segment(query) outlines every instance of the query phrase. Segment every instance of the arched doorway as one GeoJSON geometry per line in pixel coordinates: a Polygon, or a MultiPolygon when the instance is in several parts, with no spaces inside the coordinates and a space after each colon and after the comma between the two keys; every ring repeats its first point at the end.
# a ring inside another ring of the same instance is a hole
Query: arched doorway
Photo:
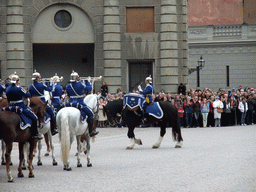
{"type": "Polygon", "coordinates": [[[50,78],[56,73],[60,76],[64,77],[62,84],[66,84],[70,78],[70,74],[73,70],[79,73],[80,76],[94,76],[94,37],[93,26],[91,21],[87,14],[77,7],[70,5],[54,5],[47,8],[40,13],[37,18],[34,25],[32,37],[33,47],[33,68],[40,72],[42,77],[50,78]]]}

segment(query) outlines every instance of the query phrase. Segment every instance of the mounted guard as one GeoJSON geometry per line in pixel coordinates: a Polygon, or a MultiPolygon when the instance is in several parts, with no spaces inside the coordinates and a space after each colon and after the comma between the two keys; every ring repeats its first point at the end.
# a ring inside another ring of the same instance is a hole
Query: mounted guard
{"type": "Polygon", "coordinates": [[[92,137],[98,134],[99,132],[93,130],[93,127],[94,115],[91,109],[87,107],[83,100],[83,90],[90,92],[91,92],[92,88],[92,85],[90,81],[92,79],[88,78],[88,80],[82,80],[82,82],[79,81],[79,77],[78,73],[73,71],[70,76],[70,82],[66,87],[66,91],[69,97],[69,104],[74,107],[78,105],[79,105],[83,106],[79,108],[80,111],[83,118],[84,120],[87,114],[88,118],[87,119],[90,137],[92,137]]]}
{"type": "Polygon", "coordinates": [[[150,76],[145,79],[146,88],[145,86],[144,92],[139,84],[138,89],[140,93],[141,94],[145,97],[145,101],[142,106],[143,108],[142,113],[143,111],[143,121],[146,121],[145,116],[145,110],[148,105],[153,104],[153,100],[154,88],[152,84],[152,80],[151,75],[148,75],[150,76]]]}
{"type": "MultiPolygon", "coordinates": [[[[41,78],[40,72],[39,74],[35,69],[35,72],[31,75],[33,76],[32,81],[33,79],[33,84],[29,86],[29,92],[30,92],[32,96],[36,97],[40,97],[43,102],[45,103],[44,91],[47,91],[51,92],[53,88],[53,86],[48,84],[50,83],[48,82],[44,83],[40,82],[41,78]]],[[[58,133],[57,129],[56,128],[56,117],[52,109],[48,104],[46,107],[47,113],[50,117],[51,118],[50,122],[51,126],[51,131],[52,135],[54,135],[58,133]]]]}
{"type": "Polygon", "coordinates": [[[61,98],[63,89],[62,88],[60,84],[58,83],[63,80],[63,77],[60,78],[57,74],[56,72],[55,76],[54,76],[51,78],[53,82],[52,97],[52,105],[54,109],[55,114],[56,113],[60,110],[61,98]]]}
{"type": "Polygon", "coordinates": [[[7,98],[9,103],[9,107],[13,108],[14,109],[20,108],[23,114],[32,120],[31,128],[32,136],[31,138],[34,140],[39,140],[43,138],[39,135],[37,127],[37,117],[24,103],[22,99],[23,99],[23,97],[27,98],[31,97],[31,94],[19,86],[19,77],[15,72],[11,77],[11,82],[10,80],[11,85],[7,88],[6,93],[7,98]]]}

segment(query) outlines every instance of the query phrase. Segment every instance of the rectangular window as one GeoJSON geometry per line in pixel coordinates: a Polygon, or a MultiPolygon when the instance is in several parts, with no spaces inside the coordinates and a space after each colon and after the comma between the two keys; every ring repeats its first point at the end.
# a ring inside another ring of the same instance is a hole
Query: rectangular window
{"type": "Polygon", "coordinates": [[[226,66],[226,79],[227,87],[231,86],[230,85],[230,77],[229,70],[229,66],[226,66]]]}
{"type": "Polygon", "coordinates": [[[138,32],[153,32],[155,31],[154,26],[154,7],[127,7],[126,10],[126,31],[127,33],[138,32]]]}

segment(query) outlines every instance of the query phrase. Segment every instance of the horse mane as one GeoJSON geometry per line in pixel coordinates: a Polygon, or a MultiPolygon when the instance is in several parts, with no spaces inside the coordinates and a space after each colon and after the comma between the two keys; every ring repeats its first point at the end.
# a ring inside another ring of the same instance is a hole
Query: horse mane
{"type": "Polygon", "coordinates": [[[39,103],[43,105],[46,103],[42,103],[44,102],[40,99],[42,98],[36,97],[31,97],[30,100],[30,106],[32,107],[37,106],[39,103]]]}

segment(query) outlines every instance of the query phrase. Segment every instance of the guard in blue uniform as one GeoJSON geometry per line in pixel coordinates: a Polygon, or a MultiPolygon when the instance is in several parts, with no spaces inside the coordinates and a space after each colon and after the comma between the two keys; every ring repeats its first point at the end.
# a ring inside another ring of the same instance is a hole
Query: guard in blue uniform
{"type": "Polygon", "coordinates": [[[79,104],[83,105],[83,108],[81,109],[88,117],[87,121],[88,123],[90,137],[92,137],[100,133],[93,130],[93,125],[94,115],[93,113],[87,106],[84,102],[83,99],[83,90],[90,92],[92,90],[92,86],[90,82],[88,81],[80,82],[79,80],[78,82],[79,74],[73,71],[71,74],[71,77],[70,82],[66,87],[66,91],[69,97],[69,101],[70,103],[74,102],[78,102],[79,104]]]}
{"type": "Polygon", "coordinates": [[[56,73],[55,76],[52,77],[53,82],[52,97],[52,104],[54,108],[54,112],[57,113],[60,109],[61,100],[62,94],[63,89],[62,88],[60,84],[59,85],[60,79],[59,77],[56,73]]]}
{"type": "Polygon", "coordinates": [[[5,85],[1,84],[0,85],[0,100],[6,91],[6,89],[5,85]]]}
{"type": "Polygon", "coordinates": [[[31,119],[32,119],[32,123],[31,127],[32,137],[33,140],[39,140],[43,138],[38,134],[37,123],[37,116],[30,110],[27,107],[24,103],[22,99],[23,99],[23,97],[27,98],[31,97],[31,94],[22,88],[23,87],[18,86],[19,82],[19,77],[16,73],[16,72],[12,75],[11,80],[11,85],[7,88],[6,93],[7,98],[9,103],[9,106],[15,107],[18,106],[23,109],[23,114],[24,114],[31,119]]]}
{"type": "MultiPolygon", "coordinates": [[[[140,85],[139,84],[138,89],[140,93],[141,94],[145,97],[145,101],[142,107],[143,107],[143,118],[145,114],[144,113],[147,106],[153,102],[153,100],[154,88],[152,84],[152,80],[151,76],[150,76],[146,78],[145,81],[146,86],[143,92],[143,90],[142,90],[140,85]]],[[[147,119],[143,119],[144,122],[147,119]]]]}
{"type": "MultiPolygon", "coordinates": [[[[41,77],[39,72],[34,71],[36,72],[32,74],[33,76],[32,80],[34,81],[32,85],[29,86],[29,92],[30,92],[32,97],[40,97],[43,102],[45,103],[44,90],[51,92],[52,90],[52,85],[47,85],[49,84],[40,82],[41,77]]],[[[51,119],[50,124],[51,122],[51,134],[54,135],[58,133],[57,129],[56,128],[56,117],[52,109],[48,104],[46,107],[46,109],[48,114],[50,115],[51,119]]]]}

